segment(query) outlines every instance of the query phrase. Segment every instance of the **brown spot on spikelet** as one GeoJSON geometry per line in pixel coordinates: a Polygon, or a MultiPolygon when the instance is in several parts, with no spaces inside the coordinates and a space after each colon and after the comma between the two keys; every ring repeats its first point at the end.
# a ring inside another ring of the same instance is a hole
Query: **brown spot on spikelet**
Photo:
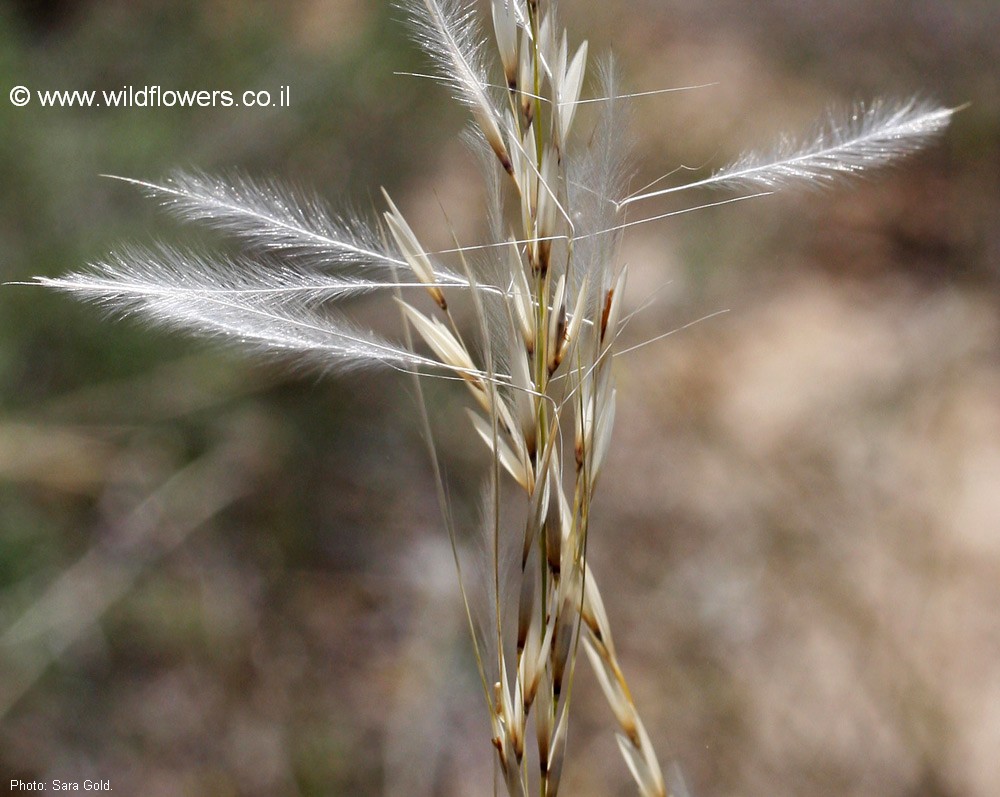
{"type": "Polygon", "coordinates": [[[602,343],[606,334],[606,333],[612,302],[614,295],[614,288],[610,288],[607,293],[606,298],[602,312],[600,330],[600,337],[602,343]]]}

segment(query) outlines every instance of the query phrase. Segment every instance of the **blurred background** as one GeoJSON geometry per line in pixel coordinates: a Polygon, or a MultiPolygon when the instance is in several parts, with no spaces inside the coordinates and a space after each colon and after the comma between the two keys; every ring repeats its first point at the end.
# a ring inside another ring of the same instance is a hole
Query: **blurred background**
{"type": "MultiPolygon", "coordinates": [[[[628,329],[634,344],[723,309],[729,311],[619,359],[619,417],[590,544],[625,668],[656,747],[692,795],[991,797],[1000,793],[1000,58],[1000,12],[994,0],[611,0],[564,0],[560,10],[575,42],[588,37],[592,53],[614,49],[631,91],[710,83],[710,88],[633,101],[637,186],[681,165],[708,170],[858,99],[922,95],[952,106],[970,102],[941,142],[896,169],[829,193],[792,193],[639,226],[625,239],[633,302],[659,297],[628,329]]],[[[120,795],[484,795],[492,793],[491,753],[451,562],[407,381],[383,373],[325,380],[100,316],[100,312],[39,288],[0,288],[0,779],[107,779],[120,795]]],[[[437,85],[392,73],[427,70],[387,3],[370,0],[2,0],[0,25],[0,280],[13,281],[74,270],[127,240],[226,243],[175,223],[106,173],[154,179],[177,167],[246,172],[313,188],[336,206],[373,207],[384,184],[432,246],[445,211],[465,242],[482,235],[480,178],[458,135],[465,119],[437,85]],[[140,87],[290,90],[291,108],[15,108],[6,97],[14,84],[41,90],[140,87]]],[[[586,665],[581,667],[563,792],[584,797],[635,793],[611,734],[612,718],[586,665]]],[[[483,457],[460,428],[441,441],[448,472],[461,475],[483,457]]],[[[454,479],[458,516],[474,516],[474,484],[454,479]]],[[[431,403],[449,418],[466,396],[436,386],[431,403]]],[[[720,198],[690,194],[687,205],[720,198]]]]}

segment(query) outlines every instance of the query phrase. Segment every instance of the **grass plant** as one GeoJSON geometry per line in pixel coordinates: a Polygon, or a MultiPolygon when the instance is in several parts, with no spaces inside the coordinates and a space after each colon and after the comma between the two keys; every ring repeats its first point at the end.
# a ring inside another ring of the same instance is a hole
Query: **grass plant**
{"type": "Polygon", "coordinates": [[[599,586],[604,578],[586,559],[592,511],[614,426],[616,399],[614,360],[631,313],[624,300],[628,271],[616,261],[625,230],[705,206],[756,198],[789,186],[824,187],[897,160],[919,149],[945,128],[954,110],[919,101],[879,101],[830,118],[809,137],[784,139],[769,155],[749,154],[699,181],[667,187],[661,180],[633,192],[628,150],[627,103],[612,58],[589,64],[587,42],[577,43],[559,25],[550,0],[490,0],[493,37],[484,33],[477,7],[460,0],[400,0],[416,40],[434,63],[434,77],[470,110],[469,146],[480,156],[488,196],[484,241],[429,252],[387,191],[381,218],[333,213],[320,199],[287,191],[277,182],[185,172],[154,182],[124,178],[183,220],[207,224],[242,241],[245,254],[237,258],[163,245],[124,247],[83,271],[38,282],[159,325],[223,339],[245,349],[296,359],[328,372],[384,366],[412,376],[460,582],[500,781],[508,794],[556,797],[564,769],[577,663],[586,658],[610,706],[619,748],[641,795],[659,797],[671,793],[631,692],[599,586]],[[469,396],[467,424],[481,440],[489,471],[482,489],[482,560],[470,564],[452,516],[421,384],[427,378],[450,379],[469,396]],[[353,323],[339,305],[362,293],[378,294],[399,314],[399,333],[392,339],[353,323]],[[709,188],[731,192],[701,205],[670,205],[675,194],[709,188]],[[471,313],[471,330],[456,320],[471,313]]]}

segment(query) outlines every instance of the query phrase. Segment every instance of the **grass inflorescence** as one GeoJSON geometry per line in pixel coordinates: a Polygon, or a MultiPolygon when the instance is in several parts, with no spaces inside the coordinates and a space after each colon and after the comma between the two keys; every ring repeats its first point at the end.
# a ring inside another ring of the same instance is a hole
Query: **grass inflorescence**
{"type": "Polygon", "coordinates": [[[587,659],[611,707],[619,748],[642,796],[664,797],[668,792],[660,764],[627,682],[595,573],[587,558],[591,516],[615,422],[616,392],[613,362],[627,314],[624,308],[627,271],[615,258],[626,228],[694,209],[660,207],[632,219],[627,214],[687,190],[709,186],[741,192],[710,204],[750,199],[791,185],[822,186],[897,160],[922,146],[945,127],[953,111],[917,101],[861,105],[842,119],[833,119],[810,139],[787,139],[768,156],[750,155],[698,182],[630,192],[625,102],[611,58],[590,65],[587,42],[577,43],[560,27],[549,0],[491,0],[492,38],[484,34],[475,8],[462,0],[400,0],[416,39],[436,65],[436,77],[470,110],[472,146],[481,154],[489,202],[489,240],[443,252],[429,252],[387,191],[381,219],[333,213],[318,199],[294,194],[271,182],[179,172],[160,182],[128,180],[181,218],[213,226],[245,243],[247,255],[236,259],[167,246],[125,247],[81,273],[39,282],[156,323],[221,338],[243,347],[303,360],[326,371],[381,365],[412,374],[458,569],[499,772],[509,794],[556,797],[564,768],[577,660],[587,659]],[[489,467],[482,503],[484,586],[467,578],[419,382],[429,376],[455,379],[469,395],[467,423],[481,440],[489,467]],[[337,302],[360,293],[380,293],[399,310],[401,333],[393,340],[352,323],[336,309],[337,302]],[[458,303],[477,320],[470,331],[456,322],[458,303]],[[518,515],[504,511],[513,495],[518,515]]]}

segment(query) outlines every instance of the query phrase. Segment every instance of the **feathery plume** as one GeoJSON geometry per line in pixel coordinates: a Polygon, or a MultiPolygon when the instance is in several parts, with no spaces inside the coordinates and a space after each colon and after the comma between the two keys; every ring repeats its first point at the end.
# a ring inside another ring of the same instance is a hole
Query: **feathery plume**
{"type": "MultiPolygon", "coordinates": [[[[313,196],[296,194],[272,181],[255,180],[237,175],[214,177],[202,173],[175,171],[159,183],[109,175],[113,179],[137,186],[147,195],[159,201],[166,210],[183,221],[200,222],[241,239],[255,250],[275,252],[287,257],[308,255],[319,264],[341,270],[380,271],[388,275],[394,267],[405,266],[404,261],[384,247],[377,231],[356,217],[332,215],[322,201],[313,196]]],[[[453,275],[441,274],[441,281],[454,281],[453,275]]]]}
{"type": "Polygon", "coordinates": [[[441,80],[454,89],[456,97],[469,107],[480,130],[506,170],[511,171],[511,161],[501,132],[502,124],[500,114],[486,90],[491,84],[484,66],[483,43],[476,29],[476,19],[473,7],[460,0],[401,0],[399,5],[409,16],[416,40],[437,65],[441,80]]]}
{"type": "Polygon", "coordinates": [[[37,283],[74,294],[122,315],[138,315],[155,325],[226,340],[267,353],[299,358],[324,369],[340,371],[376,364],[407,370],[422,367],[442,368],[439,362],[416,354],[315,307],[326,299],[372,288],[372,283],[306,274],[289,266],[271,270],[249,260],[226,260],[163,246],[152,249],[128,247],[83,271],[60,278],[36,278],[37,283]]]}
{"type": "Polygon", "coordinates": [[[943,132],[957,109],[940,107],[913,99],[899,104],[877,102],[856,108],[845,121],[830,120],[826,126],[805,144],[786,137],[772,155],[747,154],[709,178],[685,185],[642,193],[626,198],[620,206],[697,187],[738,187],[775,189],[798,185],[821,187],[832,185],[841,179],[884,167],[918,151],[943,132]]]}

